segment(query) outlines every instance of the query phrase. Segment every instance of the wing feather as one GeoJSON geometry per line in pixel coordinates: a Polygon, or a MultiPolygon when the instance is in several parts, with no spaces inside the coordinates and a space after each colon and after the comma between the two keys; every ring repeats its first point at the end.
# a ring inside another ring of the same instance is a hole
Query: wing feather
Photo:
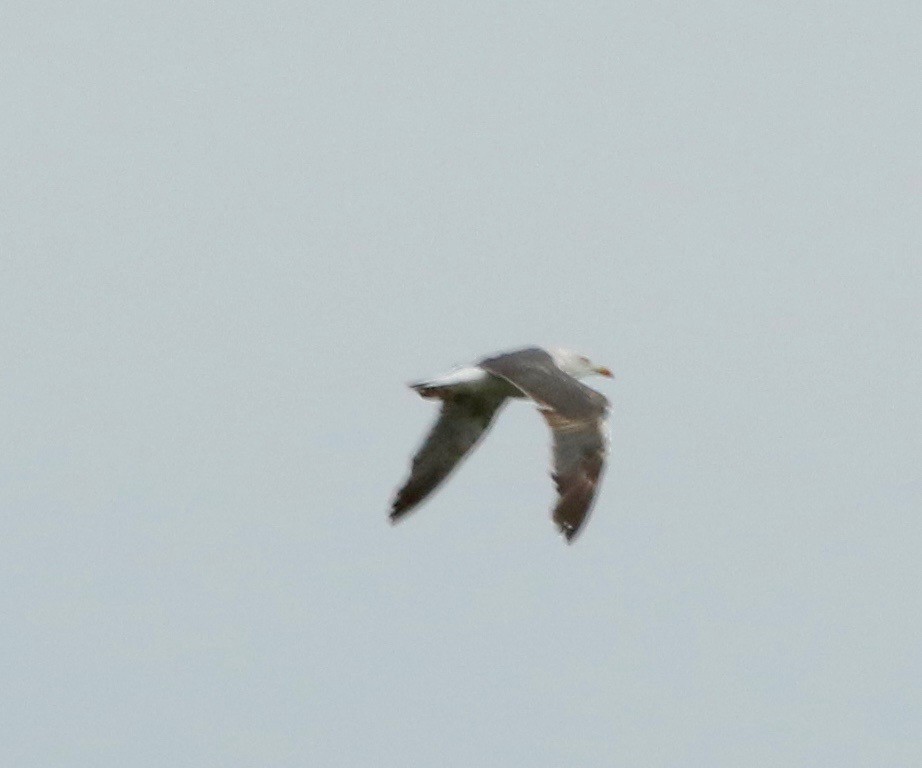
{"type": "Polygon", "coordinates": [[[554,468],[552,474],[558,493],[558,499],[552,514],[554,521],[569,543],[573,540],[585,522],[595,500],[603,471],[607,447],[607,437],[604,424],[601,418],[590,420],[571,420],[550,409],[542,409],[542,413],[551,428],[554,442],[553,453],[554,468]]]}
{"type": "Polygon", "coordinates": [[[396,494],[390,516],[391,522],[396,522],[424,500],[440,485],[479,441],[488,429],[505,398],[501,395],[492,393],[465,394],[446,395],[439,417],[413,459],[409,478],[396,494]]]}

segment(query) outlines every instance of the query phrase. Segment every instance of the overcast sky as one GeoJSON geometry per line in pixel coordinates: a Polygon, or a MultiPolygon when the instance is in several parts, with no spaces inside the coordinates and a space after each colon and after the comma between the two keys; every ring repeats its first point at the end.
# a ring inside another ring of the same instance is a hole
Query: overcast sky
{"type": "Polygon", "coordinates": [[[16,767],[561,766],[917,766],[922,758],[922,83],[922,6],[917,2],[491,2],[63,3],[40,0],[5,5],[0,29],[0,763],[16,767]],[[547,428],[528,403],[511,404],[485,443],[437,495],[397,528],[386,524],[390,498],[436,408],[404,387],[407,381],[524,344],[572,346],[618,374],[593,382],[612,401],[610,464],[595,512],[572,547],[554,531],[547,428]]]}

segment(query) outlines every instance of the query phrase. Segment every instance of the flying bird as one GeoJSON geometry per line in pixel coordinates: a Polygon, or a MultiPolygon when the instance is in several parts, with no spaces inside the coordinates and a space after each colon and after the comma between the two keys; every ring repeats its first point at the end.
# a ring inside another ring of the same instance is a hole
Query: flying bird
{"type": "Polygon", "coordinates": [[[390,514],[391,523],[397,522],[429,496],[483,437],[508,398],[528,398],[534,401],[551,429],[553,437],[553,472],[558,495],[552,518],[569,543],[577,535],[594,501],[602,474],[608,441],[605,421],[609,403],[602,394],[582,384],[578,379],[592,375],[613,376],[609,369],[594,365],[587,357],[568,350],[531,347],[487,358],[473,365],[457,368],[444,375],[408,385],[423,397],[441,400],[440,414],[412,461],[410,476],[396,494],[390,514]]]}

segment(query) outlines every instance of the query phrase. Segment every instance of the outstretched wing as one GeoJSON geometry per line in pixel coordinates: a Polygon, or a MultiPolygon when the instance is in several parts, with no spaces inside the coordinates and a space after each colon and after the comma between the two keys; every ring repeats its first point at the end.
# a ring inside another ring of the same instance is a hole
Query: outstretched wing
{"type": "Polygon", "coordinates": [[[552,430],[554,442],[554,469],[552,476],[556,484],[559,498],[553,512],[553,519],[569,542],[576,536],[589,513],[597,492],[607,450],[607,437],[604,424],[608,403],[604,396],[560,370],[546,351],[532,348],[484,360],[479,364],[483,369],[508,381],[536,402],[552,430]]]}
{"type": "Polygon", "coordinates": [[[454,394],[445,400],[439,417],[413,459],[410,476],[396,495],[390,515],[391,522],[396,522],[431,494],[480,440],[487,430],[505,398],[501,395],[490,393],[454,394]]]}
{"type": "Polygon", "coordinates": [[[542,409],[542,413],[552,430],[554,442],[554,470],[552,474],[559,496],[552,518],[569,543],[576,536],[587,517],[596,496],[604,465],[604,461],[607,450],[607,438],[602,417],[590,420],[572,420],[550,409],[542,409]]]}

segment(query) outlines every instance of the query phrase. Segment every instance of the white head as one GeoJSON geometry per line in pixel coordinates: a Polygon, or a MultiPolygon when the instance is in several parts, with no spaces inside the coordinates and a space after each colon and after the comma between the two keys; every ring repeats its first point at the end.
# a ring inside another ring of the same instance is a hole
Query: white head
{"type": "Polygon", "coordinates": [[[567,374],[577,379],[593,375],[598,375],[613,378],[612,372],[607,368],[595,365],[585,356],[569,350],[556,348],[548,350],[557,366],[567,374]]]}

